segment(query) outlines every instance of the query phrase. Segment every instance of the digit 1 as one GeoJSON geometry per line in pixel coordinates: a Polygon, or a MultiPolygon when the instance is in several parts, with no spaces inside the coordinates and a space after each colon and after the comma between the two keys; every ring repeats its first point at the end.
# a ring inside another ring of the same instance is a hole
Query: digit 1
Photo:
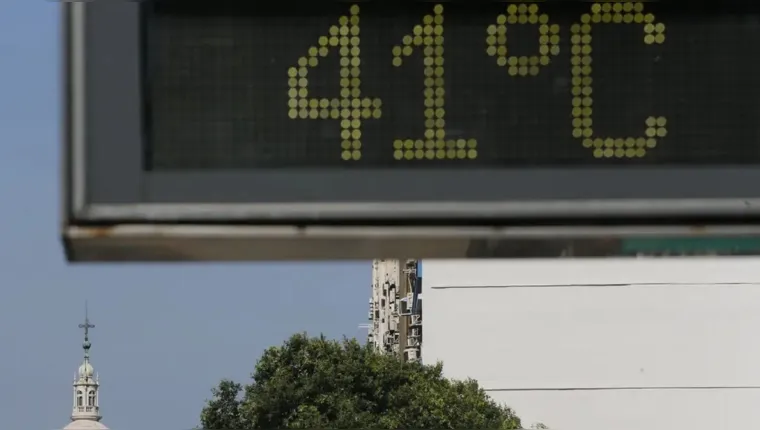
{"type": "Polygon", "coordinates": [[[560,30],[559,26],[555,24],[549,24],[549,17],[545,14],[539,14],[539,6],[535,4],[521,4],[517,5],[513,4],[507,6],[507,15],[498,15],[496,25],[487,26],[486,53],[490,56],[495,56],[497,65],[506,67],[509,74],[513,76],[534,76],[538,74],[541,66],[550,65],[550,58],[559,54],[560,30]],[[539,24],[539,55],[529,56],[508,56],[507,37],[507,24],[539,24]]]}
{"type": "Polygon", "coordinates": [[[477,159],[477,143],[475,139],[446,140],[445,123],[445,110],[443,9],[443,5],[435,5],[433,9],[434,14],[423,16],[423,25],[416,25],[413,29],[413,34],[404,36],[402,40],[402,46],[395,46],[392,50],[393,57],[392,64],[397,67],[403,65],[403,58],[412,55],[414,48],[422,48],[424,69],[424,104],[425,126],[424,139],[394,139],[394,158],[398,160],[429,159],[477,159]]]}
{"type": "Polygon", "coordinates": [[[350,16],[340,16],[339,25],[330,27],[328,36],[323,36],[318,39],[318,45],[309,48],[306,56],[300,57],[296,66],[288,69],[289,97],[288,104],[290,119],[339,119],[341,128],[341,158],[346,161],[361,159],[361,129],[362,119],[381,118],[381,99],[361,98],[360,62],[360,48],[359,5],[353,5],[350,9],[350,16]],[[319,65],[319,58],[328,56],[330,48],[339,48],[340,60],[340,98],[309,98],[308,85],[308,70],[319,65]]]}
{"type": "Polygon", "coordinates": [[[572,67],[572,98],[573,137],[582,139],[583,147],[593,148],[593,155],[597,158],[635,158],[644,157],[647,151],[656,147],[658,138],[667,136],[666,117],[649,116],[645,121],[645,136],[616,138],[595,136],[593,132],[592,107],[592,61],[591,30],[593,24],[622,23],[644,24],[644,44],[662,44],[665,40],[665,24],[657,23],[653,14],[643,14],[644,2],[631,3],[627,2],[611,3],[592,3],[591,14],[582,15],[580,24],[571,25],[572,67]]]}

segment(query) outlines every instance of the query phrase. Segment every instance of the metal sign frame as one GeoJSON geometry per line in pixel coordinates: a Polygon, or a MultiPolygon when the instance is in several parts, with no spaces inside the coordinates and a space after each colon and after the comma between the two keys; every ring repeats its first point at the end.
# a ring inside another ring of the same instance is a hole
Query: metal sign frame
{"type": "Polygon", "coordinates": [[[140,167],[143,141],[139,66],[139,32],[140,6],[138,2],[63,2],[65,114],[63,144],[63,239],[69,261],[193,261],[416,258],[612,256],[623,238],[646,236],[760,236],[760,168],[650,168],[633,172],[614,168],[581,171],[572,169],[531,169],[417,172],[382,171],[218,173],[144,173],[140,167]]]}

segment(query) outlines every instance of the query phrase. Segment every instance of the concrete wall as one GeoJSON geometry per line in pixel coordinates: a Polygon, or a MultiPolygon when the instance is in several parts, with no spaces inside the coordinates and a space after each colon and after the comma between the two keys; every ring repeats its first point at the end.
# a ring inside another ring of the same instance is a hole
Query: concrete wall
{"type": "Polygon", "coordinates": [[[471,377],[477,379],[495,400],[511,405],[522,418],[526,428],[537,421],[558,430],[675,430],[760,429],[760,259],[673,259],[664,260],[646,259],[523,261],[425,261],[423,290],[425,307],[423,361],[428,364],[442,359],[446,376],[458,378],[471,377]]]}

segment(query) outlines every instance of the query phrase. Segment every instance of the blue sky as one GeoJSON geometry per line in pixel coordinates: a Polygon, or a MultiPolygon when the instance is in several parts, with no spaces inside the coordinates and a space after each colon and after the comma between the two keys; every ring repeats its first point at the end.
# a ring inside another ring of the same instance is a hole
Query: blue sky
{"type": "Polygon", "coordinates": [[[68,424],[72,401],[71,383],[82,357],[80,324],[84,317],[84,301],[88,300],[92,323],[93,364],[101,376],[101,404],[104,424],[115,430],[148,430],[189,429],[198,423],[199,412],[212,387],[222,378],[247,379],[260,352],[296,331],[365,337],[366,332],[356,327],[366,321],[371,273],[370,262],[322,264],[134,265],[68,266],[58,239],[58,105],[58,3],[42,0],[0,0],[0,197],[4,203],[0,225],[0,365],[0,414],[5,429],[57,429],[68,424]]]}

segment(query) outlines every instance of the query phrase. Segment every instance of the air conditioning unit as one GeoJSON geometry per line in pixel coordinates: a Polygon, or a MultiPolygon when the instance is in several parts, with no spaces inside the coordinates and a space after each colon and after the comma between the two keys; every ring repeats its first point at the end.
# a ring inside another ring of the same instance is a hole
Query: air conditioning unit
{"type": "Polygon", "coordinates": [[[399,304],[400,306],[400,312],[399,310],[400,315],[411,315],[412,311],[412,307],[413,295],[409,293],[406,297],[401,299],[399,304]]]}
{"type": "Polygon", "coordinates": [[[389,345],[393,343],[393,339],[394,337],[392,333],[386,332],[384,334],[383,344],[385,345],[389,345]]]}
{"type": "Polygon", "coordinates": [[[404,361],[410,362],[414,362],[419,360],[420,356],[419,351],[416,349],[406,349],[404,352],[404,361]]]}

